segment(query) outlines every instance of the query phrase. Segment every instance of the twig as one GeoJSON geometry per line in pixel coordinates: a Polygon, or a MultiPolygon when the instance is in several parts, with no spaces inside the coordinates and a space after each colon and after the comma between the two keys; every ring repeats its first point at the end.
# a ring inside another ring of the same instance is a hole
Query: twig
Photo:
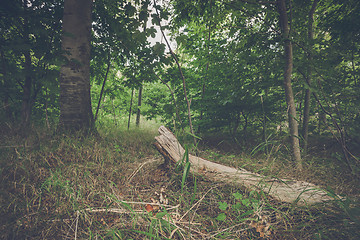
{"type": "Polygon", "coordinates": [[[75,230],[75,234],[74,239],[76,240],[77,238],[78,223],[79,217],[79,211],[77,211],[76,222],[75,230]]]}
{"type": "Polygon", "coordinates": [[[176,231],[180,229],[181,228],[176,227],[171,233],[169,237],[169,239],[173,239],[172,238],[176,231]]]}
{"type": "Polygon", "coordinates": [[[128,183],[130,183],[132,179],[141,169],[145,164],[154,162],[158,161],[156,159],[152,159],[143,163],[129,176],[128,183]]]}
{"type": "MultiPolygon", "coordinates": [[[[166,208],[166,210],[170,210],[178,208],[181,205],[179,204],[175,206],[171,205],[164,205],[160,203],[141,202],[136,202],[120,201],[120,203],[132,204],[147,205],[147,204],[151,205],[160,206],[166,208]]],[[[118,213],[126,213],[125,210],[116,208],[96,208],[98,209],[90,208],[86,208],[85,211],[98,212],[106,212],[106,211],[118,213]]]]}
{"type": "Polygon", "coordinates": [[[8,146],[0,146],[0,148],[30,148],[36,145],[25,146],[27,145],[10,145],[8,146]]]}
{"type": "Polygon", "coordinates": [[[191,222],[186,222],[174,221],[174,223],[181,224],[193,225],[197,225],[201,226],[203,224],[199,223],[191,222]]]}
{"type": "Polygon", "coordinates": [[[130,214],[134,212],[138,213],[142,213],[144,212],[143,210],[139,210],[127,211],[123,209],[113,208],[101,208],[95,209],[91,208],[88,208],[84,209],[84,211],[95,212],[108,212],[117,213],[126,214],[130,214]]]}
{"type": "Polygon", "coordinates": [[[181,221],[194,207],[200,203],[211,190],[215,188],[216,187],[213,187],[209,189],[196,203],[184,214],[183,215],[178,221],[181,221]]]}
{"type": "Polygon", "coordinates": [[[172,239],[173,233],[174,235],[177,230],[182,230],[178,232],[180,233],[179,234],[183,237],[184,240],[186,239],[182,232],[181,231],[185,232],[186,231],[182,228],[173,223],[168,221],[168,223],[176,227],[175,230],[172,231],[170,235],[169,239],[172,239]]]}
{"type": "Polygon", "coordinates": [[[184,224],[184,227],[191,231],[192,231],[198,234],[203,236],[206,235],[208,234],[204,234],[204,233],[197,230],[193,228],[188,227],[190,226],[185,226],[184,224]]]}
{"type": "MultiPolygon", "coordinates": [[[[240,226],[246,223],[243,222],[239,224],[237,224],[235,225],[224,229],[220,231],[218,231],[214,234],[213,234],[206,238],[211,239],[212,239],[217,235],[221,233],[232,229],[238,226],[240,226]]],[[[242,229],[239,231],[243,231],[251,229],[252,228],[244,228],[246,229],[242,229]]]]}
{"type": "Polygon", "coordinates": [[[147,205],[147,204],[159,206],[166,207],[168,207],[167,211],[168,210],[169,210],[177,208],[181,205],[179,204],[175,206],[171,205],[165,205],[160,203],[146,202],[135,202],[125,201],[121,201],[121,203],[134,204],[147,205]]]}

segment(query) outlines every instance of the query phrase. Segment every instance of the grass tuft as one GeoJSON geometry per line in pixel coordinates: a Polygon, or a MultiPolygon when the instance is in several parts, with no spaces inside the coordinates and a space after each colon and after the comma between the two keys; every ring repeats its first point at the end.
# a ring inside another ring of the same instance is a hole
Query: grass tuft
{"type": "MultiPolygon", "coordinates": [[[[147,127],[126,129],[128,127],[105,125],[99,127],[97,136],[53,136],[39,130],[27,139],[12,135],[1,136],[0,179],[1,183],[0,196],[1,239],[252,239],[359,239],[359,202],[351,198],[338,199],[334,195],[334,203],[326,207],[320,206],[315,208],[297,207],[287,204],[276,202],[263,194],[212,182],[190,173],[186,157],[182,166],[164,166],[162,158],[152,146],[158,127],[148,123],[147,127]]],[[[243,167],[259,173],[281,177],[288,176],[314,181],[330,187],[337,193],[356,194],[355,185],[356,180],[347,178],[335,162],[326,155],[307,158],[303,173],[299,174],[286,168],[289,164],[286,154],[276,146],[265,155],[260,152],[253,155],[242,152],[222,151],[207,145],[197,150],[201,156],[213,161],[236,167],[243,167]]]]}

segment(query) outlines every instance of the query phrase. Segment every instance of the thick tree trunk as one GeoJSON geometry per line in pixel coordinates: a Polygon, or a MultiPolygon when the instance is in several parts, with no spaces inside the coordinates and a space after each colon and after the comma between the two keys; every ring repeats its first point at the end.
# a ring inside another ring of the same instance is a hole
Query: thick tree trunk
{"type": "Polygon", "coordinates": [[[312,73],[312,60],[313,58],[312,53],[313,29],[314,15],[318,0],[314,0],[310,12],[309,10],[308,19],[308,52],[308,68],[306,80],[308,86],[305,91],[303,122],[302,134],[304,139],[303,150],[304,148],[304,152],[306,155],[308,144],[308,130],[310,115],[311,92],[310,87],[311,87],[312,73]]]}
{"type": "Polygon", "coordinates": [[[66,62],[61,68],[60,73],[60,110],[59,131],[77,131],[81,130],[86,132],[92,128],[93,124],[93,116],[91,107],[90,86],[90,50],[91,28],[91,14],[92,0],[65,0],[64,7],[62,45],[66,62]]]}
{"type": "Polygon", "coordinates": [[[143,85],[141,84],[139,88],[138,97],[138,104],[137,111],[136,122],[136,126],[139,127],[140,123],[141,112],[141,108],[140,110],[142,103],[142,97],[143,85]]]}
{"type": "MultiPolygon", "coordinates": [[[[237,169],[208,161],[202,158],[191,155],[189,155],[189,161],[191,165],[190,171],[196,174],[204,176],[213,181],[222,182],[238,187],[240,185],[250,189],[254,189],[268,194],[275,199],[279,201],[291,203],[296,203],[300,205],[309,205],[332,200],[323,189],[322,190],[315,185],[307,182],[267,177],[247,171],[244,169],[237,169]]],[[[154,144],[157,149],[164,157],[166,161],[178,162],[182,160],[185,153],[184,149],[178,141],[173,133],[165,127],[163,125],[158,129],[160,136],[155,137],[156,142],[154,144]]]]}
{"type": "Polygon", "coordinates": [[[293,65],[293,54],[292,43],[289,37],[290,32],[287,13],[286,7],[285,0],[277,0],[277,6],[278,12],[280,16],[280,25],[284,43],[285,57],[284,83],[288,117],[293,157],[298,169],[301,170],[302,168],[302,161],[300,151],[298,128],[298,123],[296,117],[296,108],[292,86],[291,81],[293,65]]]}

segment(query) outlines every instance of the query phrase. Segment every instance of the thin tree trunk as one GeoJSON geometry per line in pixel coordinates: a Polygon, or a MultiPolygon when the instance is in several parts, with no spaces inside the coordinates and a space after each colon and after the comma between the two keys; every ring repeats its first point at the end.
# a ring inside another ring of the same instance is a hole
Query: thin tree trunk
{"type": "Polygon", "coordinates": [[[48,90],[49,89],[45,88],[45,107],[44,105],[45,109],[45,115],[46,125],[48,129],[49,131],[50,129],[50,125],[48,115],[48,99],[47,101],[48,95],[48,90]]]}
{"type": "MultiPolygon", "coordinates": [[[[136,127],[139,127],[140,124],[141,112],[142,98],[143,84],[141,81],[138,94],[138,104],[137,108],[136,123],[136,127]]],[[[146,33],[147,21],[147,16],[144,20],[143,31],[145,33],[146,33]]],[[[147,8],[148,6],[146,3],[146,11],[147,13],[147,8]]]]}
{"type": "MultiPolygon", "coordinates": [[[[30,49],[26,49],[23,54],[25,59],[24,64],[24,72],[25,78],[23,86],[22,84],[23,92],[22,100],[21,115],[21,130],[20,128],[21,133],[26,135],[24,136],[26,136],[30,126],[31,106],[32,79],[31,72],[32,59],[31,58],[30,49]]],[[[29,31],[27,14],[27,10],[28,6],[27,7],[28,2],[27,1],[23,1],[23,7],[25,18],[24,17],[23,30],[23,36],[22,36],[25,42],[25,44],[29,44],[29,31]]]]}
{"type": "Polygon", "coordinates": [[[241,113],[244,119],[244,123],[245,121],[242,131],[243,131],[243,135],[246,136],[246,132],[248,124],[248,119],[246,115],[245,115],[243,111],[241,113]]]}
{"type": "Polygon", "coordinates": [[[112,101],[113,115],[114,121],[114,125],[117,126],[116,113],[115,112],[114,101],[112,98],[111,102],[112,101]]]}
{"type": "Polygon", "coordinates": [[[21,126],[21,130],[26,136],[26,133],[29,129],[30,125],[31,107],[31,92],[32,88],[31,67],[31,60],[30,51],[28,50],[24,53],[25,61],[24,67],[25,73],[25,81],[23,87],[23,93],[22,104],[21,113],[22,119],[21,126]]]}
{"type": "Polygon", "coordinates": [[[130,106],[129,112],[128,123],[128,129],[129,131],[131,118],[132,111],[133,97],[134,93],[134,89],[132,89],[131,97],[130,106]]]}
{"type": "Polygon", "coordinates": [[[260,96],[261,100],[262,109],[263,113],[263,141],[265,144],[265,151],[267,155],[268,153],[267,135],[266,132],[267,124],[266,115],[264,107],[264,101],[262,96],[260,96]]]}
{"type": "Polygon", "coordinates": [[[111,63],[111,58],[110,53],[109,51],[108,62],[107,68],[104,80],[102,86],[99,98],[98,105],[97,105],[94,121],[94,123],[97,119],[98,113],[100,106],[102,97],[104,90],[108,75],[111,63]]]}
{"type": "Polygon", "coordinates": [[[139,86],[138,99],[137,115],[136,118],[136,126],[139,127],[140,123],[141,112],[141,108],[140,110],[142,103],[142,97],[143,85],[141,84],[140,88],[139,86]]]}
{"type": "Polygon", "coordinates": [[[9,106],[10,106],[9,102],[8,85],[8,80],[6,64],[5,56],[3,51],[0,52],[1,56],[2,66],[2,71],[4,82],[3,86],[5,91],[4,92],[3,103],[3,107],[7,121],[12,122],[13,122],[12,112],[9,106]]]}
{"type": "Polygon", "coordinates": [[[12,113],[9,106],[10,106],[9,99],[9,95],[7,94],[5,94],[3,101],[3,108],[5,112],[6,119],[10,122],[14,121],[13,120],[12,113]]]}
{"type": "Polygon", "coordinates": [[[312,42],[314,37],[313,36],[313,30],[314,14],[317,4],[318,0],[314,0],[310,12],[309,10],[308,19],[308,52],[308,64],[307,66],[308,68],[306,80],[308,86],[305,91],[304,107],[303,118],[303,124],[302,133],[304,140],[303,148],[304,150],[304,154],[306,154],[308,146],[308,131],[310,115],[311,93],[310,86],[311,88],[312,72],[312,62],[313,58],[312,53],[312,46],[313,46],[312,42]]]}
{"type": "Polygon", "coordinates": [[[290,39],[290,32],[287,12],[286,7],[285,0],[277,0],[277,7],[280,19],[280,25],[284,43],[285,57],[284,83],[284,85],[287,105],[287,109],[292,150],[293,157],[298,169],[301,170],[302,168],[302,161],[300,151],[299,139],[298,128],[298,123],[296,117],[296,108],[292,86],[291,82],[293,63],[293,54],[292,43],[290,39]]]}
{"type": "MultiPolygon", "coordinates": [[[[210,50],[211,32],[211,25],[212,23],[210,19],[209,23],[208,32],[207,50],[208,60],[206,65],[206,69],[205,78],[202,85],[202,94],[201,92],[202,108],[204,104],[205,93],[206,87],[206,83],[208,79],[208,73],[210,61],[210,50]]],[[[201,107],[200,115],[199,119],[202,120],[203,118],[203,110],[201,107]]],[[[201,128],[199,125],[198,132],[201,132],[201,128]]],[[[210,7],[212,7],[212,1],[210,1],[210,7]]]]}
{"type": "Polygon", "coordinates": [[[60,116],[58,130],[67,132],[82,131],[85,133],[93,129],[94,118],[91,106],[90,83],[90,56],[91,24],[91,10],[93,0],[65,0],[64,5],[64,11],[62,33],[62,47],[66,61],[60,70],[60,116]]]}
{"type": "Polygon", "coordinates": [[[320,110],[318,116],[318,127],[319,135],[322,135],[323,131],[324,129],[325,131],[326,123],[326,115],[322,109],[318,109],[320,110]]]}
{"type": "Polygon", "coordinates": [[[177,103],[174,92],[172,90],[170,86],[160,78],[160,76],[154,71],[155,76],[157,76],[157,77],[169,90],[172,96],[174,103],[175,109],[175,113],[178,120],[179,120],[180,126],[182,126],[182,121],[180,117],[178,108],[177,103]]]}
{"type": "Polygon", "coordinates": [[[183,74],[182,69],[168,41],[166,37],[162,28],[160,20],[160,16],[158,12],[158,10],[156,6],[156,1],[154,0],[154,4],[158,19],[158,23],[162,34],[170,52],[175,61],[177,65],[182,79],[184,95],[187,105],[188,118],[189,122],[190,132],[192,134],[195,147],[197,144],[197,140],[195,136],[192,123],[192,119],[190,106],[190,102],[188,98],[187,93],[185,78],[183,74]]]}

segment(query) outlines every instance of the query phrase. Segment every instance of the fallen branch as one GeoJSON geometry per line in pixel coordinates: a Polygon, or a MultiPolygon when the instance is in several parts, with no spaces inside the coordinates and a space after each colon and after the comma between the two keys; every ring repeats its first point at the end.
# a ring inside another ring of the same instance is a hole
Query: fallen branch
{"type": "Polygon", "coordinates": [[[137,210],[129,211],[124,209],[114,208],[85,208],[84,211],[91,212],[103,212],[110,213],[127,214],[137,213],[139,214],[143,213],[143,214],[147,213],[146,211],[142,210],[137,210]]]}
{"type": "MultiPolygon", "coordinates": [[[[279,201],[290,203],[295,203],[301,205],[309,205],[334,200],[327,193],[326,191],[311,183],[300,181],[267,177],[262,175],[250,172],[244,169],[238,169],[211,162],[202,158],[195,156],[189,154],[189,160],[191,164],[191,171],[196,174],[204,176],[212,181],[221,182],[237,186],[241,185],[253,190],[262,191],[279,201]]],[[[165,160],[169,160],[177,163],[182,160],[185,153],[184,149],[170,130],[163,126],[158,129],[160,136],[155,137],[156,142],[154,144],[157,149],[163,156],[165,160]]]]}
{"type": "Polygon", "coordinates": [[[129,177],[127,181],[128,185],[130,183],[133,178],[141,169],[144,165],[158,161],[157,159],[151,159],[147,161],[142,163],[129,177]]]}

